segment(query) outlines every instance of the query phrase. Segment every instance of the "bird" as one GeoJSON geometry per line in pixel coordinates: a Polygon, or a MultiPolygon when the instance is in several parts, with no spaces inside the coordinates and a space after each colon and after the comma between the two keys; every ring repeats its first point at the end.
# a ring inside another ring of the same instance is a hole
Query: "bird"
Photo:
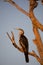
{"type": "Polygon", "coordinates": [[[29,61],[28,52],[29,46],[27,37],[24,35],[24,30],[20,28],[16,28],[16,30],[19,30],[19,44],[22,46],[24,53],[26,63],[30,62],[29,61]]]}

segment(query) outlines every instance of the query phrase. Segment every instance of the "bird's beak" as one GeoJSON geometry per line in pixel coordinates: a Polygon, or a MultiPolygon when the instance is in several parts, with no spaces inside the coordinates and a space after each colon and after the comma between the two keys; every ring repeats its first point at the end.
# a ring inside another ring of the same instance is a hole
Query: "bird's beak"
{"type": "Polygon", "coordinates": [[[13,28],[16,30],[20,30],[20,28],[13,28]]]}
{"type": "Polygon", "coordinates": [[[15,28],[13,29],[22,31],[23,35],[24,34],[24,30],[20,28],[15,28]]]}

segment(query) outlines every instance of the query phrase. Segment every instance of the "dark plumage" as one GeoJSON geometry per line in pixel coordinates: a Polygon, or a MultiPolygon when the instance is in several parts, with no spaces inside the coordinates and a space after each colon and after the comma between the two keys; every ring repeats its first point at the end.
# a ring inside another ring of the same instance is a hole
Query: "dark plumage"
{"type": "Polygon", "coordinates": [[[29,62],[28,53],[28,39],[23,35],[21,35],[19,41],[19,42],[22,47],[24,51],[25,58],[26,62],[29,62]]]}
{"type": "Polygon", "coordinates": [[[24,52],[26,62],[28,63],[29,62],[28,53],[28,48],[29,44],[28,46],[28,40],[24,34],[24,30],[20,28],[16,28],[16,30],[19,30],[19,37],[20,35],[19,39],[19,43],[22,48],[24,52]]]}

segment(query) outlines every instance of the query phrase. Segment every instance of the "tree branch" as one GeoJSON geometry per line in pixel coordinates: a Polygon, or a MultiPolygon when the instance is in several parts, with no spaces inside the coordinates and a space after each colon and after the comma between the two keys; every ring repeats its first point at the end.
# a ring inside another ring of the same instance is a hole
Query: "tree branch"
{"type": "MultiPolygon", "coordinates": [[[[18,49],[20,52],[24,52],[25,49],[21,48],[15,43],[14,34],[15,33],[11,32],[12,36],[10,37],[9,33],[7,31],[7,35],[11,41],[14,47],[18,49]]],[[[35,52],[28,52],[28,55],[30,55],[34,57],[39,61],[37,62],[40,62],[40,58],[38,56],[35,52]]]]}
{"type": "Polygon", "coordinates": [[[34,25],[39,29],[42,31],[43,31],[43,25],[38,21],[34,15],[33,11],[30,11],[29,14],[29,16],[31,20],[33,25],[34,25]]]}
{"type": "Polygon", "coordinates": [[[33,13],[34,9],[38,6],[38,4],[36,0],[30,0],[30,5],[29,16],[31,20],[33,25],[34,25],[42,31],[43,31],[43,25],[41,24],[40,23],[36,18],[34,15],[34,11],[33,13]]]}
{"type": "Polygon", "coordinates": [[[36,0],[30,0],[30,10],[28,11],[33,11],[37,6],[38,4],[36,0]]]}
{"type": "Polygon", "coordinates": [[[33,31],[35,35],[36,39],[35,37],[35,41],[34,39],[33,41],[35,44],[39,53],[41,60],[42,62],[43,60],[43,45],[40,35],[36,26],[34,24],[33,27],[33,31]]]}
{"type": "MultiPolygon", "coordinates": [[[[39,33],[39,34],[38,29],[40,29],[41,31],[43,31],[43,25],[39,23],[39,21],[36,19],[36,17],[34,16],[33,10],[34,10],[35,2],[36,0],[30,0],[30,11],[29,14],[30,16],[29,16],[32,22],[33,25],[33,32],[34,32],[35,36],[36,37],[35,40],[32,41],[35,43],[36,47],[37,47],[40,57],[40,59],[37,57],[37,55],[35,55],[36,58],[41,65],[43,65],[43,44],[42,44],[42,41],[39,33]],[[33,1],[33,2],[32,1],[33,1]],[[31,3],[32,2],[32,3],[31,3]]],[[[36,3],[36,7],[35,8],[37,7],[37,3],[36,3]]]]}
{"type": "Polygon", "coordinates": [[[14,34],[15,33],[11,32],[12,36],[10,37],[9,33],[7,31],[7,35],[11,41],[14,47],[18,49],[19,51],[23,52],[23,49],[21,48],[15,43],[14,34]]]}
{"type": "MultiPolygon", "coordinates": [[[[36,58],[41,65],[43,65],[43,46],[41,38],[39,33],[38,30],[39,28],[42,32],[43,30],[43,25],[39,23],[39,22],[34,15],[33,10],[37,7],[38,3],[37,4],[36,0],[30,0],[30,8],[29,13],[24,10],[20,7],[13,1],[12,0],[8,0],[8,2],[14,6],[20,11],[29,17],[30,17],[31,20],[33,25],[33,31],[35,35],[36,38],[34,38],[36,39],[32,41],[35,43],[39,53],[40,57],[39,59],[39,56],[33,51],[34,52],[29,52],[28,54],[36,58]]],[[[10,38],[10,36],[7,31],[7,34],[15,48],[17,48],[19,51],[24,52],[25,48],[24,50],[22,46],[22,48],[18,46],[15,42],[14,36],[13,32],[11,32],[12,36],[10,38]]]]}
{"type": "Polygon", "coordinates": [[[34,24],[33,26],[33,30],[35,37],[35,39],[36,45],[41,45],[38,47],[41,47],[42,52],[43,50],[43,45],[40,35],[36,26],[34,24]],[[39,44],[37,44],[37,43],[38,43],[39,44]]]}
{"type": "Polygon", "coordinates": [[[5,0],[8,2],[12,5],[14,6],[20,11],[24,14],[28,16],[29,16],[29,13],[27,12],[15,3],[14,1],[10,0],[5,0]]]}
{"type": "Polygon", "coordinates": [[[30,0],[30,8],[29,13],[27,12],[15,3],[14,1],[10,0],[5,0],[7,1],[12,5],[16,7],[20,12],[21,10],[21,12],[29,17],[30,17],[31,20],[34,25],[36,25],[36,27],[43,31],[43,25],[39,23],[39,22],[36,18],[33,13],[34,8],[36,8],[38,4],[36,1],[37,0],[30,0]],[[32,2],[31,3],[31,1],[32,1],[32,2]]]}
{"type": "Polygon", "coordinates": [[[42,65],[43,65],[43,61],[42,61],[40,57],[39,59],[39,57],[35,52],[34,50],[33,52],[29,52],[29,56],[30,55],[36,58],[37,61],[42,65]]]}

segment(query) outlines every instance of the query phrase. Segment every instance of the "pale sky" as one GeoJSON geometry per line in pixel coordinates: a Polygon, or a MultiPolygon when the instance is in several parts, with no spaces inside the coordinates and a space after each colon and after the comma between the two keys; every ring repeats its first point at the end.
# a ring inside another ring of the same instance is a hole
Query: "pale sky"
{"type": "MultiPolygon", "coordinates": [[[[18,33],[20,33],[16,30],[13,29],[17,27],[24,29],[26,37],[28,38],[29,44],[29,51],[31,52],[33,49],[38,55],[37,49],[32,40],[35,38],[32,28],[32,24],[30,19],[25,15],[19,11],[13,6],[10,4],[6,2],[4,2],[2,1],[4,0],[0,1],[0,65],[40,65],[34,57],[30,56],[29,57],[29,63],[26,63],[25,61],[24,54],[17,50],[12,44],[10,40],[6,34],[6,32],[9,32],[11,34],[10,32],[13,31],[14,33],[16,43],[19,45],[18,42],[18,33]]],[[[40,2],[39,3],[38,7],[34,10],[34,13],[37,18],[42,25],[43,23],[43,7],[40,2]]],[[[24,0],[14,0],[15,2],[21,6],[24,10],[28,11],[28,7],[29,9],[28,5],[29,7],[28,1],[24,0]]],[[[41,37],[42,41],[43,39],[43,32],[39,30],[41,37]]]]}

